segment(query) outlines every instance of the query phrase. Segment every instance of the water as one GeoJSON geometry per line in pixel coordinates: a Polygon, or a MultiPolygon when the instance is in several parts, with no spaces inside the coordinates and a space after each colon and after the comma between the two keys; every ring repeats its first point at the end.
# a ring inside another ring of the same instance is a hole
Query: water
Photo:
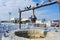
{"type": "MultiPolygon", "coordinates": [[[[4,23],[0,24],[0,33],[2,33],[7,30],[10,31],[14,30],[19,29],[19,24],[9,23],[4,23]]],[[[21,28],[22,30],[25,29],[35,29],[46,30],[44,29],[50,30],[54,30],[59,28],[53,27],[45,27],[47,28],[43,27],[34,27],[33,24],[29,24],[27,23],[25,24],[21,24],[21,28]]]]}

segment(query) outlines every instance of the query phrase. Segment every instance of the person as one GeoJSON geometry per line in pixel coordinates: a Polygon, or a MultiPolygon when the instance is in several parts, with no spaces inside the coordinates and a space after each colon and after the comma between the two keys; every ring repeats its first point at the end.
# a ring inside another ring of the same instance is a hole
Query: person
{"type": "Polygon", "coordinates": [[[56,24],[54,30],[55,28],[55,32],[58,32],[59,27],[58,29],[57,25],[56,24]]]}
{"type": "Polygon", "coordinates": [[[4,32],[3,35],[4,33],[4,37],[8,37],[9,35],[8,36],[9,31],[6,26],[5,24],[3,28],[4,32]]]}
{"type": "Polygon", "coordinates": [[[9,37],[8,32],[4,32],[4,37],[8,37],[8,35],[9,37]]]}
{"type": "Polygon", "coordinates": [[[48,32],[48,31],[45,30],[44,33],[44,37],[46,37],[46,36],[48,32]]]}

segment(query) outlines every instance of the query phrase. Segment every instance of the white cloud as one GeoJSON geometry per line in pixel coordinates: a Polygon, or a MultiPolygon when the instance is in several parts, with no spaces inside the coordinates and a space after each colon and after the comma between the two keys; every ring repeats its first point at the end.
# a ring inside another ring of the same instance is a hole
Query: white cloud
{"type": "MultiPolygon", "coordinates": [[[[22,9],[22,11],[25,7],[30,5],[35,6],[36,3],[31,0],[0,0],[0,19],[8,19],[9,15],[8,13],[11,12],[12,13],[12,17],[18,17],[18,8],[22,9]]],[[[23,18],[30,17],[32,15],[32,11],[27,11],[29,12],[24,12],[22,15],[23,18]]],[[[39,18],[40,14],[44,13],[48,11],[49,12],[48,10],[39,10],[41,11],[37,10],[35,12],[36,16],[37,14],[39,18]]]]}
{"type": "Polygon", "coordinates": [[[36,4],[31,0],[0,0],[0,17],[4,19],[5,17],[7,20],[8,16],[8,12],[12,12],[13,16],[15,13],[15,16],[18,16],[18,8],[23,9],[25,9],[23,8],[30,5],[34,6],[36,4]],[[7,16],[6,17],[6,15],[7,15],[7,16]]]}

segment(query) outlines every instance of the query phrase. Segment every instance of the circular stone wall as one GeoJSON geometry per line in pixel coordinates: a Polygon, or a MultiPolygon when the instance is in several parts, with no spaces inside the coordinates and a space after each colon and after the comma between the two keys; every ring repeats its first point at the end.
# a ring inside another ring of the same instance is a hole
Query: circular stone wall
{"type": "Polygon", "coordinates": [[[47,36],[47,31],[41,30],[28,30],[24,31],[17,31],[16,30],[15,35],[19,37],[31,38],[43,38],[47,36]]]}

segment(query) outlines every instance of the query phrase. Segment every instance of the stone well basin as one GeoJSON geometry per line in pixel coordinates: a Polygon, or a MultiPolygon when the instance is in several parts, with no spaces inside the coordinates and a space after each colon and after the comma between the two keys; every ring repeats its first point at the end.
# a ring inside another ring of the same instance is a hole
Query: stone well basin
{"type": "Polygon", "coordinates": [[[50,32],[45,31],[43,30],[36,29],[32,30],[23,30],[15,31],[15,35],[19,37],[31,38],[42,38],[49,37],[50,36],[50,32]]]}

